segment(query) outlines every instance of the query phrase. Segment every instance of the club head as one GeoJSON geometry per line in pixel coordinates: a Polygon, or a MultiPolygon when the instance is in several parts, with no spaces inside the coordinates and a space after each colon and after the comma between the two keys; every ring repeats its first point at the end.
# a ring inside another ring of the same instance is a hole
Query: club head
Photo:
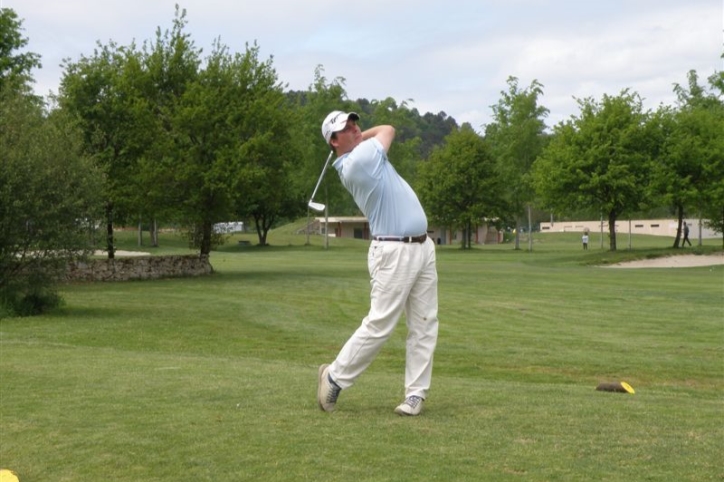
{"type": "Polygon", "coordinates": [[[308,203],[308,207],[318,212],[322,212],[324,211],[326,206],[324,204],[320,203],[314,202],[310,200],[308,203]]]}

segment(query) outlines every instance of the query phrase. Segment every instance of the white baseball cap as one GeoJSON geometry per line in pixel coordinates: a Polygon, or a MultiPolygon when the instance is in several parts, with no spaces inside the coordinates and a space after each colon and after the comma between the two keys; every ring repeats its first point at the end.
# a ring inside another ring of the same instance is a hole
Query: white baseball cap
{"type": "Polygon", "coordinates": [[[347,113],[340,111],[334,111],[327,115],[327,116],[322,124],[322,134],[327,144],[329,144],[332,134],[342,130],[346,127],[347,121],[351,119],[355,121],[359,120],[359,115],[354,112],[347,113]]]}

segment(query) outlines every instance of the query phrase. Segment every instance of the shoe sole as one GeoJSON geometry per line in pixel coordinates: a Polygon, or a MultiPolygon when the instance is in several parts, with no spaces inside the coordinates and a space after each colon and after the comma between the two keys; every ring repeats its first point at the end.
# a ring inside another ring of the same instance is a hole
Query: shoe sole
{"type": "Polygon", "coordinates": [[[397,415],[404,416],[415,416],[420,414],[417,414],[409,413],[400,408],[396,408],[394,411],[397,415]]]}

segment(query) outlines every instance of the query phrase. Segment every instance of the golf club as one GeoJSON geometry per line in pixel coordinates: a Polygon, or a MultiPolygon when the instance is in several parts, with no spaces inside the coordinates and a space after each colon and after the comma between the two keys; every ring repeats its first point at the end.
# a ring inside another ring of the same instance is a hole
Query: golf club
{"type": "Polygon", "coordinates": [[[314,202],[314,198],[317,193],[319,187],[321,183],[327,169],[330,161],[333,155],[333,151],[331,151],[325,163],[322,171],[312,194],[308,203],[308,207],[316,211],[320,212],[324,211],[326,206],[322,203],[314,202]]]}

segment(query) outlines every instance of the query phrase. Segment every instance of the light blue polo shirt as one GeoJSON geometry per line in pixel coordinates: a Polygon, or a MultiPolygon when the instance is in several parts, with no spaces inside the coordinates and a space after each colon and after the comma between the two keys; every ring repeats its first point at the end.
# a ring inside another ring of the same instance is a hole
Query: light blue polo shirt
{"type": "Polygon", "coordinates": [[[396,171],[388,159],[383,147],[377,139],[372,138],[362,142],[350,152],[339,157],[333,163],[343,184],[353,197],[356,203],[368,220],[372,236],[418,236],[427,232],[427,218],[417,196],[410,186],[396,171]]]}

